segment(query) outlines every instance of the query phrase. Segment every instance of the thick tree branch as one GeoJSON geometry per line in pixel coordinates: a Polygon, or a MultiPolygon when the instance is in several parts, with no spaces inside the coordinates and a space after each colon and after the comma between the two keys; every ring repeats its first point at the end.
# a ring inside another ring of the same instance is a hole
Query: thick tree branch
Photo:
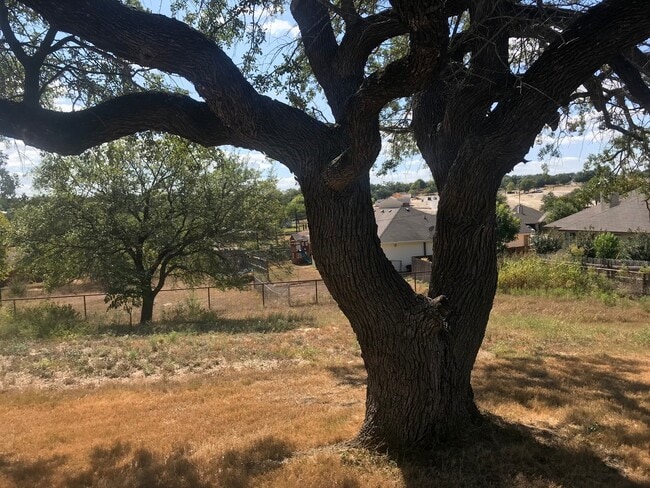
{"type": "Polygon", "coordinates": [[[506,154],[501,154],[503,163],[498,172],[504,174],[520,161],[522,152],[528,149],[545,123],[552,118],[559,107],[564,105],[575,90],[602,65],[630,47],[644,41],[650,34],[650,10],[645,0],[605,0],[580,17],[546,50],[521,79],[517,86],[498,105],[485,120],[486,137],[494,137],[491,145],[506,150],[506,154]],[[512,142],[511,133],[520,135],[516,144],[512,142]],[[529,117],[534,112],[537,117],[529,117]]]}
{"type": "Polygon", "coordinates": [[[199,93],[206,98],[219,117],[229,126],[247,132],[254,131],[242,120],[253,121],[254,103],[257,94],[228,56],[205,36],[181,22],[156,14],[152,14],[129,8],[116,1],[108,0],[65,0],[54,2],[43,0],[23,0],[22,2],[40,14],[56,28],[80,37],[107,51],[141,65],[153,67],[183,76],[194,83],[199,93]],[[186,56],[188,49],[192,50],[192,56],[186,56]]]}
{"type": "Polygon", "coordinates": [[[85,110],[70,112],[61,112],[43,109],[0,99],[0,133],[6,136],[22,140],[26,143],[44,150],[66,155],[78,154],[91,147],[142,131],[149,130],[163,131],[175,134],[206,146],[229,144],[246,147],[246,143],[215,117],[207,105],[184,96],[161,93],[144,93],[128,95],[114,99],[85,110]]]}
{"type": "Polygon", "coordinates": [[[381,43],[393,37],[408,33],[407,27],[391,9],[363,18],[357,14],[351,1],[347,3],[344,11],[324,0],[292,0],[291,5],[292,14],[300,27],[304,47],[315,76],[325,93],[328,103],[337,122],[343,122],[346,102],[359,88],[364,79],[364,69],[369,56],[381,43]],[[329,15],[328,8],[343,16],[345,12],[346,30],[339,47],[334,34],[329,15]]]}
{"type": "Polygon", "coordinates": [[[616,56],[610,63],[615,72],[628,89],[632,98],[644,108],[647,113],[650,113],[650,89],[639,72],[632,63],[631,63],[623,56],[616,56]]]}
{"type": "Polygon", "coordinates": [[[340,85],[334,62],[337,53],[338,47],[331,23],[328,8],[321,2],[317,0],[291,0],[291,12],[299,27],[305,51],[314,75],[322,87],[333,114],[337,121],[341,116],[342,105],[339,89],[340,85]]]}
{"type": "Polygon", "coordinates": [[[446,60],[446,50],[448,39],[446,13],[441,5],[433,5],[429,2],[411,2],[394,0],[393,5],[402,22],[409,27],[409,51],[406,56],[388,65],[384,70],[373,73],[363,83],[355,94],[347,101],[343,125],[350,142],[350,147],[328,167],[324,176],[329,187],[340,191],[370,169],[381,149],[381,139],[379,131],[379,113],[386,103],[397,98],[408,96],[422,89],[425,84],[436,76],[446,60]]]}
{"type": "Polygon", "coordinates": [[[310,150],[309,141],[336,137],[328,127],[298,110],[258,94],[227,55],[213,42],[202,34],[183,23],[163,16],[132,9],[115,0],[62,0],[55,2],[44,0],[21,0],[28,6],[44,17],[54,28],[78,36],[102,49],[134,63],[181,75],[193,83],[210,108],[229,131],[247,141],[245,146],[265,152],[297,173],[302,173],[310,150]]]}
{"type": "Polygon", "coordinates": [[[28,56],[24,50],[21,44],[16,37],[11,27],[9,20],[9,12],[4,0],[0,0],[0,30],[2,31],[5,40],[7,44],[20,63],[23,64],[28,60],[28,56]]]}

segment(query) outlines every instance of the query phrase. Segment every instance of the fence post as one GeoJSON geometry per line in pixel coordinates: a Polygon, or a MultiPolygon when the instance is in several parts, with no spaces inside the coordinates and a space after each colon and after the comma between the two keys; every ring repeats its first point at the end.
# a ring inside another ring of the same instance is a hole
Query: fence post
{"type": "Polygon", "coordinates": [[[13,314],[15,318],[16,312],[16,301],[14,298],[13,303],[13,314]]]}
{"type": "Polygon", "coordinates": [[[208,309],[211,310],[211,290],[209,286],[207,289],[207,295],[208,309]]]}
{"type": "Polygon", "coordinates": [[[87,320],[87,310],[86,295],[83,295],[83,299],[84,315],[84,320],[87,320]]]}
{"type": "Polygon", "coordinates": [[[287,303],[289,307],[291,307],[290,292],[291,288],[291,284],[288,284],[287,287],[287,303]]]}
{"type": "Polygon", "coordinates": [[[318,280],[314,280],[315,286],[315,302],[317,306],[319,304],[318,295],[318,280]]]}
{"type": "Polygon", "coordinates": [[[262,288],[262,307],[265,308],[265,287],[264,283],[261,284],[262,288]]]}

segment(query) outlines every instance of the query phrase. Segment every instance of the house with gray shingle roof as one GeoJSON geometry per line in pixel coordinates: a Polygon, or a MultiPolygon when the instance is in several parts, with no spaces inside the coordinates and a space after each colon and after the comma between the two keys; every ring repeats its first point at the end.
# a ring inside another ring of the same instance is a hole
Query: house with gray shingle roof
{"type": "Polygon", "coordinates": [[[506,244],[506,248],[511,252],[526,252],[530,247],[530,239],[533,234],[540,231],[544,221],[544,213],[529,206],[518,204],[511,208],[512,212],[520,220],[520,229],[516,238],[512,241],[506,244]]]}
{"type": "Polygon", "coordinates": [[[627,235],[641,232],[650,233],[650,208],[649,199],[641,192],[635,191],[622,198],[614,195],[609,203],[603,202],[566,217],[545,225],[544,229],[555,229],[564,233],[565,237],[569,238],[576,233],[584,231],[601,232],[608,232],[619,235],[627,235]]]}
{"type": "Polygon", "coordinates": [[[375,207],[375,217],[377,225],[377,232],[381,242],[382,249],[397,271],[407,271],[411,264],[413,256],[425,256],[431,254],[432,248],[432,238],[436,222],[436,216],[410,207],[388,208],[379,208],[375,207]]]}

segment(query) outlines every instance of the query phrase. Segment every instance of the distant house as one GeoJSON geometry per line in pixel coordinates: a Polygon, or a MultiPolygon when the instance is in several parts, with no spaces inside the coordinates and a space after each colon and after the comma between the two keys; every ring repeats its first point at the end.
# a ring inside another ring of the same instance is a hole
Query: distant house
{"type": "Polygon", "coordinates": [[[375,203],[375,207],[382,208],[390,208],[409,207],[411,204],[411,195],[409,194],[395,193],[389,197],[379,200],[375,203]]]}
{"type": "Polygon", "coordinates": [[[531,207],[519,204],[511,208],[513,213],[520,221],[520,229],[517,235],[516,239],[506,244],[506,247],[509,252],[524,252],[530,249],[530,239],[533,234],[540,231],[544,221],[544,213],[531,207]]]}
{"type": "Polygon", "coordinates": [[[622,236],[640,232],[650,233],[650,210],[647,197],[636,191],[623,198],[613,195],[609,203],[603,202],[566,217],[545,225],[544,229],[554,229],[564,234],[567,241],[571,240],[577,232],[589,231],[596,232],[608,232],[622,236]]]}
{"type": "Polygon", "coordinates": [[[436,221],[436,216],[410,207],[388,208],[375,207],[375,217],[382,249],[397,271],[409,271],[411,264],[412,258],[416,256],[425,256],[431,254],[432,238],[436,221]]]}

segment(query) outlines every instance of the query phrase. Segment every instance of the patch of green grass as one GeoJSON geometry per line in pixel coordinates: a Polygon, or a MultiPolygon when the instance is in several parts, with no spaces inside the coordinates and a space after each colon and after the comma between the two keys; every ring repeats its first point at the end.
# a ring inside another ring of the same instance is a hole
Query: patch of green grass
{"type": "Polygon", "coordinates": [[[634,334],[633,338],[637,344],[650,346],[650,326],[647,326],[639,331],[635,334],[634,334]]]}

